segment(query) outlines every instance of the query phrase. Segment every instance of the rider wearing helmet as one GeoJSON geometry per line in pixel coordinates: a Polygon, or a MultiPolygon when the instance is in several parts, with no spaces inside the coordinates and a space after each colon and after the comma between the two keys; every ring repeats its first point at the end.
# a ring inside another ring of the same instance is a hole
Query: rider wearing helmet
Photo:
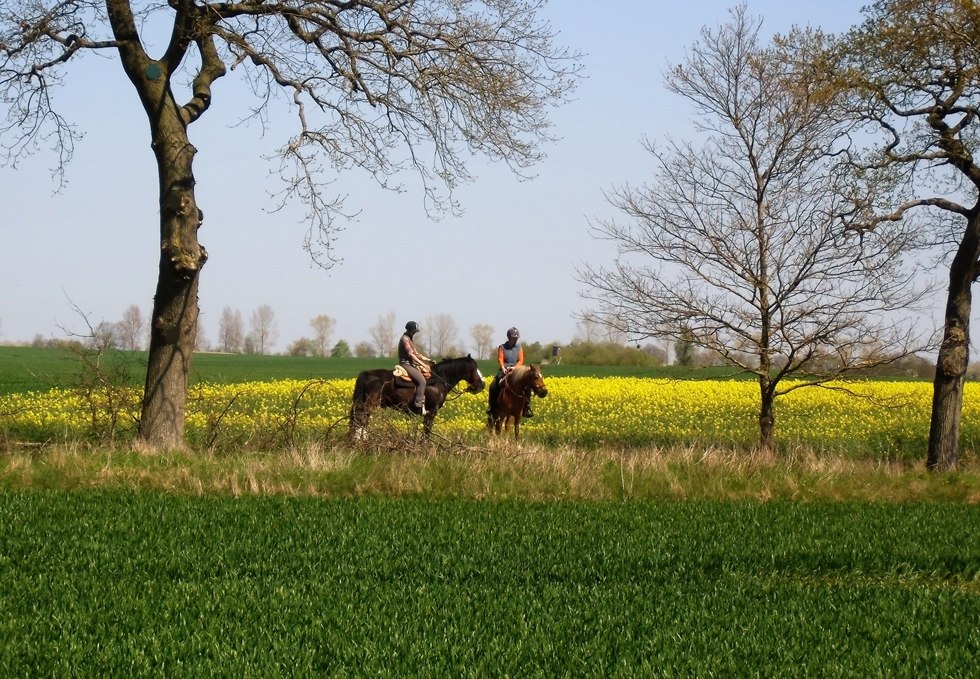
{"type": "MultiPolygon", "coordinates": [[[[507,341],[497,347],[497,360],[499,369],[489,389],[489,403],[488,414],[492,414],[495,407],[500,387],[499,382],[516,367],[524,364],[524,348],[518,344],[520,333],[516,327],[512,327],[507,330],[507,341]]],[[[532,417],[533,413],[530,406],[530,395],[529,391],[526,395],[523,417],[532,417]]]]}
{"type": "Polygon", "coordinates": [[[406,370],[416,386],[416,390],[412,410],[422,415],[426,415],[425,402],[425,392],[426,380],[421,369],[425,364],[430,364],[434,362],[417,350],[412,339],[420,330],[419,324],[414,321],[409,321],[405,327],[405,331],[401,337],[398,346],[398,356],[399,362],[406,370]]]}

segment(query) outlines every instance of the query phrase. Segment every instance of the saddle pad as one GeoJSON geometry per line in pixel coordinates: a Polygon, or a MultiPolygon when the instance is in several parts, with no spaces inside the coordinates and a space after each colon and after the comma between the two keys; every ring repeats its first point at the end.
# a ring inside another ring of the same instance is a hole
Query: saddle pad
{"type": "MultiPolygon", "coordinates": [[[[397,364],[392,371],[395,378],[409,382],[414,384],[406,369],[401,364],[397,364]]],[[[424,378],[427,379],[431,376],[431,372],[423,370],[422,373],[424,378]]]]}

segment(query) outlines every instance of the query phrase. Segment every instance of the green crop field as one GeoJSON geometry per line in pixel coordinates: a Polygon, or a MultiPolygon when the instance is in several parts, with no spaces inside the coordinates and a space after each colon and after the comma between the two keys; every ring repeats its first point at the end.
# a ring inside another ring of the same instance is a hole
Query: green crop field
{"type": "MultiPolygon", "coordinates": [[[[331,379],[355,378],[359,371],[394,365],[394,359],[376,358],[341,358],[246,355],[242,354],[196,353],[192,361],[191,382],[222,384],[253,381],[331,379]]],[[[0,394],[45,390],[55,387],[68,387],[76,384],[86,369],[79,354],[63,349],[0,346],[0,394]]],[[[545,368],[548,375],[558,377],[600,377],[619,376],[674,377],[707,379],[731,376],[731,370],[718,368],[692,370],[675,367],[657,369],[616,366],[550,365],[545,368]]],[[[132,386],[142,386],[145,376],[146,352],[113,351],[100,358],[106,364],[118,367],[126,373],[132,386]]],[[[490,376],[496,372],[495,361],[479,361],[483,374],[490,376]]]]}
{"type": "Polygon", "coordinates": [[[980,505],[832,503],[548,503],[370,499],[339,501],[275,497],[182,496],[147,493],[0,491],[0,639],[0,673],[4,676],[406,676],[625,677],[675,676],[974,677],[980,645],[980,505]]]}
{"type": "Polygon", "coordinates": [[[111,389],[114,419],[104,420],[105,394],[73,355],[42,349],[1,348],[0,373],[0,676],[514,676],[521,677],[780,676],[974,676],[980,646],[980,475],[976,466],[978,393],[966,390],[962,469],[941,476],[924,470],[920,455],[928,414],[928,382],[869,382],[860,386],[873,396],[851,401],[840,391],[799,390],[784,402],[777,425],[789,444],[769,456],[751,452],[753,385],[680,373],[560,366],[546,371],[552,392],[539,406],[522,447],[489,439],[483,430],[485,395],[460,394],[437,419],[435,443],[421,445],[407,416],[382,417],[371,444],[352,446],[343,435],[354,375],[384,360],[196,355],[187,428],[193,451],[142,451],[133,442],[132,424],[142,377],[141,354],[116,354],[98,370],[123,376],[111,389]]]}

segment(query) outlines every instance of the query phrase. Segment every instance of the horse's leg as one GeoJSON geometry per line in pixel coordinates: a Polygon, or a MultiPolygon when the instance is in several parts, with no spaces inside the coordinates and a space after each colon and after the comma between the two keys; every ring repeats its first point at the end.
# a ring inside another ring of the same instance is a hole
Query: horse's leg
{"type": "Polygon", "coordinates": [[[423,419],[423,430],[422,435],[423,441],[428,441],[431,435],[435,415],[435,411],[427,411],[427,413],[423,419]]]}
{"type": "Polygon", "coordinates": [[[493,426],[495,435],[500,435],[504,426],[506,418],[498,413],[496,413],[492,416],[493,420],[493,426]]]}
{"type": "Polygon", "coordinates": [[[513,422],[514,436],[515,442],[519,442],[519,437],[520,425],[522,409],[513,416],[513,422]]]}
{"type": "Polygon", "coordinates": [[[352,403],[349,419],[349,429],[348,436],[350,441],[361,441],[364,437],[364,433],[367,418],[364,412],[364,404],[352,403]]]}
{"type": "Polygon", "coordinates": [[[359,402],[355,401],[352,405],[351,409],[349,427],[349,438],[353,441],[360,441],[364,439],[366,435],[366,430],[370,416],[378,406],[380,402],[380,392],[373,394],[369,394],[363,401],[359,402]]]}

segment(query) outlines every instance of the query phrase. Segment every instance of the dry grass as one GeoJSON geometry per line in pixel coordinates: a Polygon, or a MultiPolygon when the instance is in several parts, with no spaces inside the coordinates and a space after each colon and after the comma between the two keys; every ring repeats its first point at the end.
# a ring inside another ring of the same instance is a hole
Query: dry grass
{"type": "Polygon", "coordinates": [[[277,494],[321,497],[414,496],[551,501],[569,499],[592,501],[630,500],[873,501],[898,502],[939,500],[972,503],[980,502],[980,469],[973,460],[956,472],[940,475],[899,463],[821,456],[803,448],[782,454],[737,451],[714,446],[585,450],[568,447],[552,448],[493,439],[478,447],[446,440],[431,445],[408,447],[404,438],[375,440],[365,448],[327,443],[268,453],[214,454],[180,452],[158,453],[133,448],[117,449],[58,446],[9,450],[0,456],[0,487],[57,489],[100,488],[199,494],[217,493],[235,495],[277,494]]]}

